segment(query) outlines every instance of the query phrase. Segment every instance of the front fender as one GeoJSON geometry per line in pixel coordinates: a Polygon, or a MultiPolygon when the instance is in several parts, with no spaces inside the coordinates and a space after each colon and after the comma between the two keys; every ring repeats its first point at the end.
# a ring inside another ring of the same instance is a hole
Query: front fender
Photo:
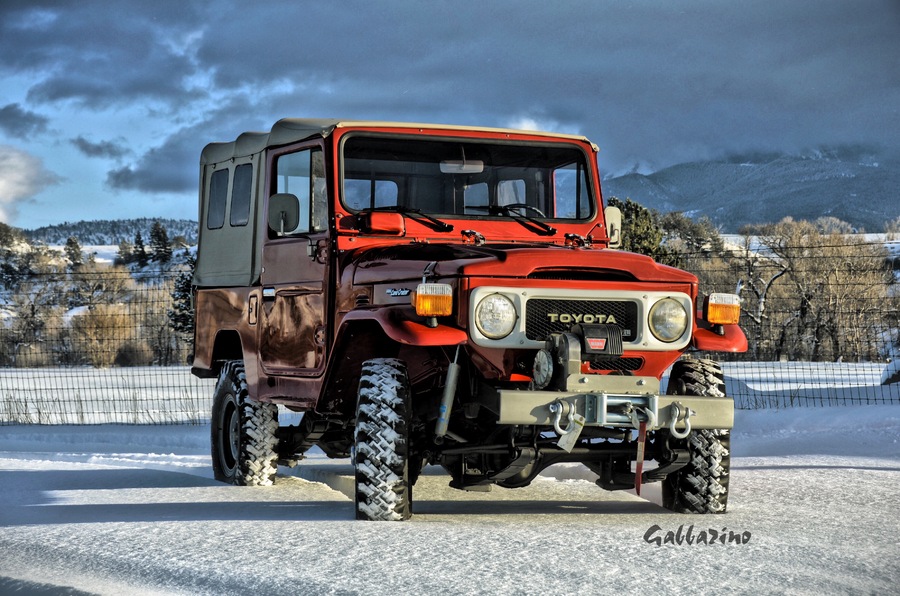
{"type": "Polygon", "coordinates": [[[458,328],[440,324],[436,327],[430,327],[409,317],[413,315],[411,307],[387,307],[375,309],[362,309],[350,311],[342,320],[342,327],[351,323],[361,321],[369,321],[377,323],[388,337],[392,340],[402,344],[425,347],[440,346],[450,346],[466,343],[468,337],[465,331],[458,328]]]}
{"type": "Polygon", "coordinates": [[[723,325],[721,334],[708,328],[699,327],[695,328],[692,339],[692,346],[699,351],[725,352],[738,353],[746,352],[748,348],[748,342],[746,336],[741,328],[737,325],[723,325]]]}
{"type": "Polygon", "coordinates": [[[344,316],[339,326],[315,410],[320,414],[350,421],[355,414],[359,374],[363,361],[377,357],[396,357],[401,345],[425,347],[458,345],[467,341],[467,334],[463,330],[445,325],[432,328],[409,318],[415,316],[410,307],[393,306],[374,309],[359,309],[351,311],[344,316]]]}

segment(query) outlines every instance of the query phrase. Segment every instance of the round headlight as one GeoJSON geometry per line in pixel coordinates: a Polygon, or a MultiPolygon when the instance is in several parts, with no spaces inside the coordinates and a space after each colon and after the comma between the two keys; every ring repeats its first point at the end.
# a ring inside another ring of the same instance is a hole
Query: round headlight
{"type": "Polygon", "coordinates": [[[676,341],[684,334],[688,323],[688,315],[682,303],[672,298],[665,298],[655,303],[650,309],[649,318],[650,330],[658,340],[668,343],[676,341]]]}
{"type": "Polygon", "coordinates": [[[475,323],[479,331],[486,337],[492,339],[502,339],[513,331],[517,318],[516,310],[512,301],[504,295],[495,293],[487,296],[480,301],[475,310],[475,323]]]}

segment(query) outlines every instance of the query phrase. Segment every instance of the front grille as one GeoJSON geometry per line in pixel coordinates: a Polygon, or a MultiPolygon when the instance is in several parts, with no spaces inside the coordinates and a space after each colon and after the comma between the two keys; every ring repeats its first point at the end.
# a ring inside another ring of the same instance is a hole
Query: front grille
{"type": "Polygon", "coordinates": [[[589,369],[592,371],[636,371],[643,367],[644,359],[637,357],[630,357],[626,358],[620,358],[605,360],[589,361],[589,369]]]}
{"type": "Polygon", "coordinates": [[[527,301],[525,306],[526,336],[529,340],[544,341],[552,334],[565,332],[578,322],[590,324],[609,323],[609,317],[613,317],[615,323],[622,328],[623,343],[636,341],[638,326],[638,304],[632,301],[561,299],[543,299],[535,298],[527,301]]]}

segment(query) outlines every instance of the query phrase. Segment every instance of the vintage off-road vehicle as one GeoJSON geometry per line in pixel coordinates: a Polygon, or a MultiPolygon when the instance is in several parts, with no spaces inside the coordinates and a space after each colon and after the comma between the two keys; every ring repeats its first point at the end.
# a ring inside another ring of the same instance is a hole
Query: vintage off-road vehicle
{"type": "Polygon", "coordinates": [[[413,486],[426,463],[445,467],[452,487],[465,490],[525,487],[545,468],[558,462],[583,462],[605,490],[640,488],[642,483],[662,480],[664,506],[682,512],[725,512],[729,479],[729,431],[733,422],[733,401],[726,397],[721,367],[709,360],[683,356],[688,351],[744,351],[748,343],[738,324],[740,305],[735,294],[700,295],[696,276],[620,250],[621,213],[602,206],[595,146],[584,137],[528,131],[401,123],[288,119],[277,122],[268,133],[243,133],[234,142],[209,144],[202,152],[200,178],[200,239],[195,276],[195,376],[218,378],[212,411],[212,459],[216,479],[239,485],[264,485],[273,482],[278,463],[295,463],[314,445],[333,458],[351,457],[355,465],[357,518],[398,521],[411,515],[413,486]],[[277,404],[303,414],[300,424],[279,426],[277,404]],[[665,394],[660,380],[672,366],[665,394]]]}

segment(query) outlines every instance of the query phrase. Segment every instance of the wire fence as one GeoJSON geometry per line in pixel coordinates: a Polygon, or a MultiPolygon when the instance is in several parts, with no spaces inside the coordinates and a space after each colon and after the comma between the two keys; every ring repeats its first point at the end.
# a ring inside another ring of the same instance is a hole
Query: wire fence
{"type": "MultiPolygon", "coordinates": [[[[191,272],[184,268],[136,273],[123,267],[86,266],[78,270],[59,269],[14,275],[0,270],[0,424],[201,424],[208,421],[214,381],[194,378],[186,364],[191,345],[184,321],[190,319],[189,302],[183,290],[191,272]]],[[[792,244],[745,240],[743,244],[717,249],[681,250],[677,264],[697,274],[705,291],[734,291],[739,284],[743,302],[741,323],[751,346],[746,354],[701,354],[723,361],[727,389],[740,409],[856,404],[900,404],[900,295],[894,261],[881,242],[844,242],[792,244]]]]}

